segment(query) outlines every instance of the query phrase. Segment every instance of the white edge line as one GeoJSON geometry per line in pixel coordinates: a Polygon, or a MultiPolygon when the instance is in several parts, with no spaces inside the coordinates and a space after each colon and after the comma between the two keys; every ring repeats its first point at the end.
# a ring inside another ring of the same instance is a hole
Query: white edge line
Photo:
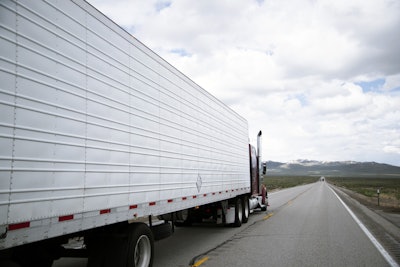
{"type": "Polygon", "coordinates": [[[350,209],[336,193],[333,189],[329,186],[330,189],[339,200],[353,218],[360,227],[375,246],[389,264],[390,266],[395,267],[399,267],[399,266],[396,262],[383,247],[378,241],[363,224],[350,209]]]}

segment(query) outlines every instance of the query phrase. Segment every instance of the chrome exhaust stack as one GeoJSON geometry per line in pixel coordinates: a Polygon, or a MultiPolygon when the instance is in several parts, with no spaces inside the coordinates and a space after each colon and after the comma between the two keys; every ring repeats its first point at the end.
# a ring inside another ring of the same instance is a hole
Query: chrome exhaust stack
{"type": "Polygon", "coordinates": [[[263,174],[265,174],[262,163],[262,131],[260,130],[257,136],[257,158],[258,170],[259,178],[258,176],[259,182],[259,187],[260,185],[259,192],[263,191],[262,190],[263,178],[263,174]]]}

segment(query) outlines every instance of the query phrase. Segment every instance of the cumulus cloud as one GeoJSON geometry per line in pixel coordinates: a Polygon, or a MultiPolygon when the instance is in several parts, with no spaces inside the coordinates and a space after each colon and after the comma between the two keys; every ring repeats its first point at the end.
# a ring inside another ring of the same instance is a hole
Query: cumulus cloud
{"type": "Polygon", "coordinates": [[[400,2],[395,0],[359,0],[337,1],[333,0],[317,1],[306,0],[294,1],[227,1],[195,1],[175,0],[167,1],[89,0],[93,5],[200,85],[234,109],[249,121],[251,138],[261,128],[264,132],[264,159],[288,161],[299,158],[326,160],[356,160],[386,162],[400,166],[400,2]]]}

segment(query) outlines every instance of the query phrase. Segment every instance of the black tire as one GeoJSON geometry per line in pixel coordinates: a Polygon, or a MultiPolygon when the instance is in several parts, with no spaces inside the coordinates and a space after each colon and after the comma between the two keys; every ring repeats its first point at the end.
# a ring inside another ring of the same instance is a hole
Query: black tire
{"type": "Polygon", "coordinates": [[[234,227],[240,227],[242,225],[243,215],[242,199],[240,198],[236,198],[235,203],[235,222],[233,224],[234,227]]]}
{"type": "Polygon", "coordinates": [[[155,241],[157,241],[168,237],[172,235],[172,228],[171,224],[167,222],[167,223],[162,224],[154,226],[151,228],[154,238],[155,241]]]}
{"type": "Polygon", "coordinates": [[[249,204],[249,200],[247,196],[244,196],[242,199],[243,203],[242,204],[243,210],[243,214],[242,221],[243,223],[247,223],[249,218],[250,212],[249,204]]]}
{"type": "Polygon", "coordinates": [[[31,244],[20,246],[13,249],[13,259],[17,267],[18,266],[25,267],[30,266],[51,267],[53,264],[53,257],[51,249],[45,245],[40,243],[31,244]]]}
{"type": "Polygon", "coordinates": [[[153,262],[154,248],[154,241],[153,234],[151,230],[147,225],[142,223],[132,224],[130,226],[130,233],[129,233],[127,262],[128,262],[127,266],[132,267],[151,267],[153,262]]]}
{"type": "Polygon", "coordinates": [[[0,260],[0,266],[5,267],[22,267],[21,265],[11,260],[0,260]]]}
{"type": "Polygon", "coordinates": [[[183,220],[175,221],[175,226],[180,227],[188,227],[192,226],[192,220],[191,211],[189,210],[188,209],[186,213],[182,213],[181,218],[183,220]]]}
{"type": "Polygon", "coordinates": [[[262,208],[261,206],[261,211],[267,211],[267,206],[263,206],[262,208]]]}
{"type": "Polygon", "coordinates": [[[192,226],[192,222],[189,220],[185,221],[175,222],[175,226],[178,227],[188,227],[192,226]]]}

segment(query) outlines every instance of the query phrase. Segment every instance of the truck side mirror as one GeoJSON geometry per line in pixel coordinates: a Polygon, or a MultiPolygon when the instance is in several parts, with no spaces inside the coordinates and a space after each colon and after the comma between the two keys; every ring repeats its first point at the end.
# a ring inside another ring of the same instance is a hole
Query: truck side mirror
{"type": "Polygon", "coordinates": [[[263,163],[262,166],[262,174],[265,175],[266,173],[266,166],[267,168],[266,163],[263,163]]]}

